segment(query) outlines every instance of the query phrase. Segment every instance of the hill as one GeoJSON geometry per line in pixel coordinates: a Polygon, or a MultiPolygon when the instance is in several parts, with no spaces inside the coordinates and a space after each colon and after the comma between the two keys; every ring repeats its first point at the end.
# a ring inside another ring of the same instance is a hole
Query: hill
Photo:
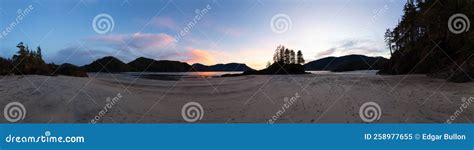
{"type": "Polygon", "coordinates": [[[91,63],[82,67],[82,68],[88,72],[104,72],[113,73],[126,72],[133,71],[133,69],[131,67],[120,60],[116,58],[111,56],[107,56],[94,61],[94,62],[91,63]]]}
{"type": "Polygon", "coordinates": [[[186,72],[191,70],[191,66],[189,64],[182,62],[177,61],[161,60],[157,61],[152,59],[141,57],[140,57],[128,63],[128,66],[132,67],[133,71],[144,72],[142,71],[149,72],[186,72]]]}
{"type": "Polygon", "coordinates": [[[305,70],[303,65],[297,64],[287,64],[281,65],[277,63],[273,63],[273,64],[266,68],[262,70],[248,70],[243,73],[243,75],[272,75],[291,74],[306,74],[305,70]]]}
{"type": "Polygon", "coordinates": [[[54,74],[51,75],[63,75],[67,76],[84,77],[88,77],[87,73],[82,69],[80,67],[67,63],[65,63],[61,65],[49,64],[48,65],[50,69],[55,70],[54,74]]]}
{"type": "Polygon", "coordinates": [[[253,69],[249,67],[245,64],[235,63],[222,64],[218,64],[210,66],[207,66],[202,64],[197,63],[192,65],[192,67],[195,69],[192,71],[242,71],[253,70],[253,69]]]}
{"type": "Polygon", "coordinates": [[[382,57],[370,57],[362,55],[346,55],[348,56],[334,57],[328,57],[309,62],[308,63],[304,65],[305,69],[305,70],[312,71],[328,71],[341,72],[345,71],[364,70],[380,70],[383,66],[383,64],[387,62],[387,59],[386,59],[382,57]]]}

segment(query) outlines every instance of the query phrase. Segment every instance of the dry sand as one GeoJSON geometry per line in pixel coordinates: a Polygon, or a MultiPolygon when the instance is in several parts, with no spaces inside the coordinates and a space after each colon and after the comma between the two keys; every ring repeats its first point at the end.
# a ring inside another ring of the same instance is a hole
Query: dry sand
{"type": "MultiPolygon", "coordinates": [[[[204,110],[203,118],[195,123],[267,123],[287,102],[283,99],[293,97],[297,92],[299,96],[275,122],[280,123],[363,123],[358,111],[362,104],[372,101],[380,105],[382,112],[380,118],[372,123],[443,123],[459,109],[462,103],[461,98],[474,96],[474,83],[448,83],[443,80],[430,78],[423,75],[388,76],[352,74],[303,75],[247,76],[216,78],[194,78],[177,81],[169,81],[140,79],[121,74],[91,74],[90,78],[81,78],[61,76],[53,77],[32,75],[24,76],[0,76],[0,104],[2,108],[10,102],[16,101],[20,102],[25,106],[27,113],[25,119],[18,122],[25,123],[88,123],[103,110],[107,103],[107,97],[114,98],[119,92],[122,97],[96,122],[103,123],[185,123],[182,117],[181,112],[183,105],[189,102],[197,102],[201,104],[204,110]]],[[[456,123],[470,123],[474,118],[474,106],[470,106],[454,119],[456,123]]],[[[9,122],[3,118],[3,112],[0,122],[9,122]]]]}

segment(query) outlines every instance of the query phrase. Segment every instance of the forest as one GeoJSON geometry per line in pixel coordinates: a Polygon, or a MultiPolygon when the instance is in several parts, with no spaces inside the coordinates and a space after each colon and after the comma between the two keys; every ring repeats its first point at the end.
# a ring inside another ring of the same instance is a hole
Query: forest
{"type": "Polygon", "coordinates": [[[469,30],[470,26],[470,22],[469,18],[474,18],[474,1],[466,0],[447,1],[423,0],[408,0],[403,9],[403,15],[400,19],[398,25],[391,29],[387,29],[385,35],[385,39],[387,46],[390,51],[391,57],[389,61],[379,73],[384,74],[426,74],[433,77],[445,79],[452,82],[466,82],[473,81],[474,73],[474,62],[472,57],[474,50],[474,33],[469,30]]]}
{"type": "Polygon", "coordinates": [[[0,57],[0,75],[28,75],[32,74],[41,75],[62,75],[82,77],[87,77],[86,72],[81,70],[80,68],[71,64],[67,64],[57,65],[53,63],[49,64],[46,64],[42,57],[42,50],[40,46],[37,47],[36,50],[32,50],[21,41],[16,47],[18,48],[18,52],[9,59],[4,58],[0,57]]]}
{"type": "Polygon", "coordinates": [[[265,75],[286,74],[304,74],[308,73],[305,70],[304,65],[305,61],[302,53],[300,49],[297,52],[282,45],[279,45],[275,50],[273,57],[273,64],[272,62],[268,62],[267,66],[265,69],[259,70],[248,70],[243,73],[245,75],[265,75]]]}

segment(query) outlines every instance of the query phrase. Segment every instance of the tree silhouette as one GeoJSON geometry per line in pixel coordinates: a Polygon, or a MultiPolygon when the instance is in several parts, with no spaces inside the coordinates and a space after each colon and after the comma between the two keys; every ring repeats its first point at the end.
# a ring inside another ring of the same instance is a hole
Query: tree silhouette
{"type": "Polygon", "coordinates": [[[288,63],[292,64],[296,64],[296,58],[294,50],[290,50],[290,55],[289,56],[290,62],[288,63]]]}
{"type": "Polygon", "coordinates": [[[48,75],[51,73],[49,70],[48,66],[47,66],[42,58],[41,49],[39,46],[36,51],[33,51],[28,48],[28,46],[25,46],[23,42],[21,42],[16,46],[19,50],[16,55],[15,54],[12,58],[12,65],[14,66],[13,71],[14,74],[35,74],[48,75]]]}
{"type": "Polygon", "coordinates": [[[289,64],[304,64],[303,54],[302,53],[300,49],[296,54],[294,50],[291,50],[282,45],[277,46],[277,47],[273,56],[273,63],[279,63],[280,65],[289,64]]]}
{"type": "Polygon", "coordinates": [[[18,50],[17,55],[14,55],[12,59],[14,67],[15,66],[16,66],[14,71],[16,75],[17,74],[23,74],[23,72],[28,72],[26,64],[27,64],[28,51],[26,47],[24,46],[23,42],[21,42],[15,47],[19,48],[19,52],[18,50]]]}
{"type": "Polygon", "coordinates": [[[37,59],[42,61],[43,60],[42,57],[42,51],[40,46],[37,47],[36,55],[37,59]]]}
{"type": "Polygon", "coordinates": [[[301,51],[302,50],[298,50],[297,55],[297,64],[304,64],[305,62],[304,57],[303,59],[303,55],[301,51]]]}
{"type": "Polygon", "coordinates": [[[287,47],[284,52],[284,64],[290,64],[290,51],[287,47]]]}
{"type": "Polygon", "coordinates": [[[392,33],[390,29],[387,29],[385,33],[385,41],[387,45],[387,47],[388,47],[390,51],[390,55],[391,55],[393,54],[392,49],[393,37],[392,33]]]}
{"type": "Polygon", "coordinates": [[[305,74],[305,68],[302,64],[304,63],[303,55],[301,51],[300,52],[299,50],[295,56],[295,51],[282,45],[278,45],[273,56],[273,64],[269,61],[266,68],[261,70],[248,70],[243,73],[244,75],[259,74],[273,75],[278,74],[305,74]]]}
{"type": "Polygon", "coordinates": [[[283,64],[284,63],[285,55],[285,48],[286,47],[282,46],[281,47],[279,50],[279,58],[278,63],[282,63],[283,64]]]}
{"type": "Polygon", "coordinates": [[[283,62],[283,55],[285,47],[281,45],[279,45],[275,51],[273,59],[274,63],[283,62]]]}
{"type": "Polygon", "coordinates": [[[408,0],[403,9],[403,14],[397,25],[391,29],[387,29],[385,33],[385,42],[391,54],[391,58],[385,69],[381,69],[381,73],[394,74],[428,74],[435,77],[444,78],[453,81],[460,82],[474,79],[474,68],[473,61],[471,57],[474,46],[471,42],[474,36],[473,31],[468,29],[468,23],[473,20],[474,16],[472,9],[474,6],[474,2],[469,0],[445,1],[408,0]],[[456,14],[464,14],[469,20],[457,20],[450,22],[451,18],[456,14]],[[456,27],[460,26],[465,28],[466,30],[459,34],[452,31],[453,26],[456,27]],[[459,65],[466,61],[465,65],[459,65]]]}
{"type": "Polygon", "coordinates": [[[5,75],[9,74],[12,68],[11,60],[10,60],[0,57],[0,75],[5,75]]]}

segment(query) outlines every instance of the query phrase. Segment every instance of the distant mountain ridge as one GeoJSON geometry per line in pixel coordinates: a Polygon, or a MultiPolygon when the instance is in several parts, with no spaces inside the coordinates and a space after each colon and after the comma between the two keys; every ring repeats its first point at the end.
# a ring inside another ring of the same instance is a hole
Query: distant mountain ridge
{"type": "Polygon", "coordinates": [[[129,65],[114,57],[110,56],[107,56],[96,60],[89,64],[81,67],[88,72],[107,72],[111,73],[128,72],[133,70],[129,65]]]}
{"type": "Polygon", "coordinates": [[[133,68],[133,71],[144,72],[186,72],[191,70],[191,66],[188,64],[184,62],[174,61],[164,60],[160,60],[158,61],[153,59],[142,57],[140,57],[128,63],[129,66],[133,68]]]}
{"type": "Polygon", "coordinates": [[[384,66],[382,65],[388,61],[388,59],[381,57],[370,57],[363,55],[345,55],[347,56],[335,57],[327,57],[306,63],[304,66],[306,71],[326,71],[341,72],[345,71],[366,70],[379,70],[384,66]]]}
{"type": "Polygon", "coordinates": [[[245,64],[236,63],[220,64],[213,65],[209,66],[198,63],[194,64],[192,66],[194,69],[194,71],[242,71],[253,70],[253,69],[249,67],[245,64]]]}
{"type": "Polygon", "coordinates": [[[208,66],[201,64],[196,64],[190,65],[185,62],[165,60],[156,60],[148,58],[142,57],[136,59],[128,63],[125,63],[118,59],[114,57],[110,56],[106,56],[81,67],[88,72],[107,72],[111,73],[130,72],[181,72],[204,71],[242,71],[253,70],[245,64],[235,63],[223,64],[219,64],[208,66]]]}

